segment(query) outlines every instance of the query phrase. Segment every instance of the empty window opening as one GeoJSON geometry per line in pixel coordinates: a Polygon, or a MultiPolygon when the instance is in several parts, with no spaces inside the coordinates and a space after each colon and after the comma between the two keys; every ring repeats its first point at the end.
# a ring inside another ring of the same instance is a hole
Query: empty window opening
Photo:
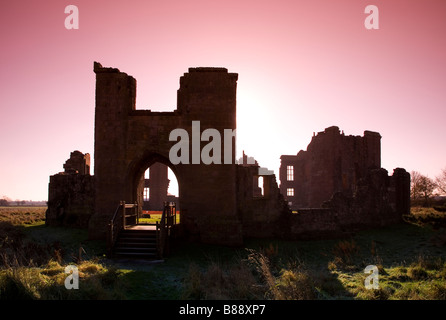
{"type": "Polygon", "coordinates": [[[170,182],[169,181],[168,191],[168,195],[172,196],[179,197],[179,192],[178,181],[175,175],[171,169],[169,167],[168,170],[168,178],[170,182]]]}
{"type": "Polygon", "coordinates": [[[287,196],[294,196],[294,188],[287,188],[287,196]]]}
{"type": "Polygon", "coordinates": [[[264,195],[264,180],[262,176],[253,176],[253,197],[263,197],[264,195]]]}
{"type": "Polygon", "coordinates": [[[264,195],[264,179],[261,175],[258,179],[258,186],[260,189],[262,198],[264,195]]]}

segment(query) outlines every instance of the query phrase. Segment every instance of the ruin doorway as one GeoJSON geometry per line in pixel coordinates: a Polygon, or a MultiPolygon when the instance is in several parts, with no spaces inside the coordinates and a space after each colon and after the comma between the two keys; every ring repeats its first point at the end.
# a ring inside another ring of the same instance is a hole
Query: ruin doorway
{"type": "Polygon", "coordinates": [[[138,205],[138,213],[142,220],[142,225],[146,220],[143,218],[149,218],[149,215],[161,216],[164,209],[165,204],[174,202],[178,212],[180,204],[180,181],[177,168],[165,157],[155,153],[149,153],[138,161],[136,161],[130,166],[130,170],[128,176],[128,197],[134,203],[138,205]],[[175,194],[169,194],[169,186],[172,184],[175,189],[175,194]]]}
{"type": "Polygon", "coordinates": [[[143,223],[147,221],[154,221],[160,217],[164,209],[165,203],[175,203],[177,213],[179,213],[179,191],[178,182],[175,174],[169,166],[159,162],[155,162],[144,172],[144,185],[142,189],[142,218],[143,223]]]}

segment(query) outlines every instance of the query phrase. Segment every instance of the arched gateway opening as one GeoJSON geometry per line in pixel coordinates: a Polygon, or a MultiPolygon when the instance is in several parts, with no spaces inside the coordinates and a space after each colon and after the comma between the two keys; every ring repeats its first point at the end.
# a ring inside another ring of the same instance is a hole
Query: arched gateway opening
{"type": "Polygon", "coordinates": [[[174,202],[178,213],[180,206],[180,195],[181,185],[176,167],[166,158],[158,154],[152,153],[148,153],[141,159],[132,163],[129,175],[129,190],[131,194],[132,203],[137,203],[140,217],[145,213],[160,213],[163,211],[165,202],[174,202]],[[177,190],[177,194],[169,194],[169,184],[174,184],[177,190]],[[169,178],[169,172],[173,173],[169,178]]]}
{"type": "MultiPolygon", "coordinates": [[[[158,162],[150,166],[144,173],[144,184],[142,191],[143,204],[142,206],[143,214],[148,215],[148,214],[163,211],[164,203],[167,202],[174,202],[178,204],[179,202],[178,182],[176,177],[172,170],[167,166],[158,162]]],[[[177,210],[179,209],[177,204],[177,210]]]]}
{"type": "Polygon", "coordinates": [[[177,178],[179,186],[179,206],[181,210],[181,228],[184,236],[192,236],[202,242],[229,245],[240,245],[242,241],[242,226],[237,211],[237,170],[235,162],[229,163],[223,160],[235,159],[235,135],[228,141],[221,141],[221,160],[210,164],[197,159],[195,150],[201,151],[208,143],[202,136],[203,132],[210,128],[224,137],[225,130],[236,130],[236,94],[237,74],[230,73],[224,68],[192,68],[180,78],[180,87],[177,93],[177,109],[172,112],[155,112],[135,109],[136,93],[136,79],[114,68],[104,68],[98,63],[94,63],[94,69],[96,76],[95,142],[94,162],[95,210],[89,222],[89,238],[106,239],[110,222],[120,202],[143,204],[144,171],[151,165],[157,162],[167,165],[174,173],[177,178]],[[170,151],[179,141],[170,139],[170,133],[178,128],[189,137],[182,162],[173,164],[170,158],[170,151]],[[193,125],[199,123],[199,128],[193,125]]]}

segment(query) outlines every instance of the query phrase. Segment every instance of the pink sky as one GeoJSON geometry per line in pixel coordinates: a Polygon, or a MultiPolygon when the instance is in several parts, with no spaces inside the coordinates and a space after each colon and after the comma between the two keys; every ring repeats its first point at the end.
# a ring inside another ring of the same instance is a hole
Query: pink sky
{"type": "Polygon", "coordinates": [[[98,61],[108,67],[115,67],[135,77],[138,83],[137,108],[168,111],[176,109],[176,92],[179,87],[179,77],[191,67],[204,66],[220,66],[239,74],[237,107],[238,117],[238,149],[257,159],[261,165],[273,170],[277,175],[281,154],[294,154],[307,147],[314,133],[336,124],[345,134],[362,135],[364,130],[379,131],[382,136],[382,166],[392,173],[394,168],[401,167],[435,177],[446,164],[446,35],[446,0],[370,0],[214,1],[127,1],[15,0],[3,4],[0,13],[1,68],[0,79],[0,195],[16,199],[47,200],[49,176],[63,170],[63,164],[73,150],[94,154],[94,138],[95,77],[92,61],[98,61]],[[68,30],[64,28],[65,6],[75,4],[79,10],[79,30],[68,30]],[[379,30],[366,30],[364,8],[371,3],[379,8],[379,30]]]}

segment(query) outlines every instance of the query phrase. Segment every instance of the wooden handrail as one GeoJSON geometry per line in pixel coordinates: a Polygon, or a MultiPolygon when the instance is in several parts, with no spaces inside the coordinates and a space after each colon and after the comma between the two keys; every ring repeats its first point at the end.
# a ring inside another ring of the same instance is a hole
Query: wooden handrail
{"type": "Polygon", "coordinates": [[[114,245],[117,238],[118,234],[117,230],[123,228],[123,225],[119,226],[119,221],[121,221],[120,219],[116,219],[119,217],[119,210],[121,209],[123,202],[122,204],[122,200],[117,207],[113,216],[109,223],[108,234],[109,232],[107,239],[108,237],[107,245],[109,253],[111,253],[111,251],[114,245]]]}
{"type": "Polygon", "coordinates": [[[122,205],[122,202],[120,202],[116,209],[114,214],[111,220],[112,224],[113,223],[117,216],[119,209],[122,205]]]}
{"type": "Polygon", "coordinates": [[[172,226],[176,224],[176,204],[173,202],[165,202],[163,211],[160,223],[156,222],[157,237],[157,241],[158,253],[161,259],[169,249],[169,239],[170,233],[172,226]]]}

